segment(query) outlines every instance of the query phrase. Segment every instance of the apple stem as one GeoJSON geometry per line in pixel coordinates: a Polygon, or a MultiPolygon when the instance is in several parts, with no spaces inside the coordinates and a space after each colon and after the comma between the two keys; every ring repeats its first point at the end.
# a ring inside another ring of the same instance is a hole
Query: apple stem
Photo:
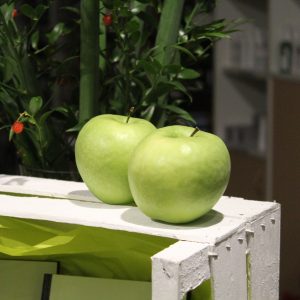
{"type": "Polygon", "coordinates": [[[194,130],[190,136],[191,137],[192,137],[199,131],[201,130],[197,127],[195,127],[194,130]]]}
{"type": "Polygon", "coordinates": [[[126,121],[126,123],[128,123],[131,116],[134,111],[135,108],[133,107],[132,106],[129,110],[126,121]]]}

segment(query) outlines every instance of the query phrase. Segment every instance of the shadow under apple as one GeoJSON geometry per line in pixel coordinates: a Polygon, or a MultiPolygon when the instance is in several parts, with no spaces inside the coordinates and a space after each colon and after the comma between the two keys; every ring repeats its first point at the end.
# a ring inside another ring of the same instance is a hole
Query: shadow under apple
{"type": "Polygon", "coordinates": [[[185,228],[186,229],[193,229],[210,227],[219,223],[223,220],[224,216],[223,214],[217,211],[212,209],[206,214],[194,221],[184,224],[170,224],[165,222],[159,221],[154,220],[146,216],[140,211],[136,208],[130,208],[121,214],[121,218],[125,221],[132,224],[150,227],[156,228],[160,228],[163,224],[164,228],[177,229],[175,228],[181,229],[185,228]]]}

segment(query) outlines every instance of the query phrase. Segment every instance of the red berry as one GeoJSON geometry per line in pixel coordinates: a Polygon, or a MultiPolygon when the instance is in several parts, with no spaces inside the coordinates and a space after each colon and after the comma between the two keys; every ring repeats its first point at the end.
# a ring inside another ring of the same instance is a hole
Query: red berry
{"type": "Polygon", "coordinates": [[[23,123],[19,121],[15,121],[12,126],[12,130],[15,134],[19,134],[23,132],[24,128],[24,123],[23,123]]]}
{"type": "Polygon", "coordinates": [[[19,14],[19,13],[17,9],[13,9],[12,14],[13,19],[14,18],[18,16],[19,14]]]}
{"type": "Polygon", "coordinates": [[[104,15],[103,18],[103,22],[105,26],[108,26],[112,24],[112,15],[104,15]]]}

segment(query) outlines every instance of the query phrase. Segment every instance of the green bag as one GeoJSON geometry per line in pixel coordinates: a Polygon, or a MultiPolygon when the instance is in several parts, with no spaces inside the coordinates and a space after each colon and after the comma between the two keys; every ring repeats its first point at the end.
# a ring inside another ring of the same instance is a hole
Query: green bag
{"type": "MultiPolygon", "coordinates": [[[[151,281],[151,256],[178,241],[174,239],[122,231],[85,226],[75,224],[57,223],[56,222],[16,218],[0,216],[0,258],[5,259],[18,259],[35,260],[58,261],[60,265],[60,274],[106,278],[110,278],[143,281],[151,281]]],[[[193,292],[191,299],[195,299],[210,300],[210,282],[208,281],[193,292]]]]}

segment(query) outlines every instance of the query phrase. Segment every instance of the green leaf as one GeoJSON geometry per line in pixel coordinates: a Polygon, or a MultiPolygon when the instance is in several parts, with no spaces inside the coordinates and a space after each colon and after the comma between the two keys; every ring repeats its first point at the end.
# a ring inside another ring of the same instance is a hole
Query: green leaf
{"type": "Polygon", "coordinates": [[[153,102],[157,102],[157,99],[161,96],[169,92],[174,89],[174,85],[172,83],[165,81],[160,81],[156,86],[152,86],[151,88],[147,90],[145,94],[144,101],[147,103],[153,102]]]}
{"type": "Polygon", "coordinates": [[[114,76],[111,78],[105,81],[104,81],[103,85],[108,85],[112,83],[114,83],[119,79],[123,77],[123,75],[121,74],[117,74],[119,75],[114,76]]]}
{"type": "Polygon", "coordinates": [[[141,116],[145,119],[149,121],[150,121],[153,115],[155,110],[155,106],[156,106],[153,102],[152,104],[148,106],[145,110],[141,112],[141,116]]]}
{"type": "Polygon", "coordinates": [[[73,127],[66,130],[66,132],[79,132],[87,121],[82,121],[84,122],[80,122],[73,127]]]}
{"type": "Polygon", "coordinates": [[[138,31],[140,29],[140,25],[138,21],[134,20],[129,21],[126,25],[125,28],[125,29],[127,32],[131,32],[138,31]]]}
{"type": "Polygon", "coordinates": [[[10,125],[5,125],[1,127],[0,126],[0,130],[7,129],[5,128],[10,128],[12,126],[10,125]]]}
{"type": "Polygon", "coordinates": [[[138,42],[140,38],[140,33],[137,31],[136,31],[131,34],[130,35],[130,39],[129,37],[128,43],[134,47],[135,49],[135,47],[138,42]]]}
{"type": "Polygon", "coordinates": [[[11,127],[9,134],[9,141],[11,141],[14,135],[14,132],[11,127]]]}
{"type": "Polygon", "coordinates": [[[186,114],[187,112],[179,107],[174,105],[160,105],[161,108],[168,110],[177,114],[186,114]]]}
{"type": "Polygon", "coordinates": [[[1,5],[2,13],[4,14],[5,20],[8,24],[9,22],[12,18],[12,12],[15,7],[15,4],[13,2],[9,1],[3,1],[1,5]],[[9,3],[10,2],[12,3],[9,3]]]}
{"type": "Polygon", "coordinates": [[[187,96],[189,98],[190,102],[192,102],[192,98],[185,87],[184,86],[181,82],[177,81],[173,81],[169,83],[172,84],[175,88],[177,90],[181,92],[187,96]]]}
{"type": "Polygon", "coordinates": [[[43,47],[42,48],[35,51],[34,54],[36,55],[46,50],[51,46],[49,45],[47,45],[43,47]]]}
{"type": "Polygon", "coordinates": [[[177,74],[181,71],[182,67],[179,65],[172,64],[164,66],[163,71],[163,73],[167,75],[170,74],[177,74]]]}
{"type": "Polygon", "coordinates": [[[194,56],[192,52],[191,52],[187,49],[181,46],[177,45],[172,45],[169,47],[174,48],[186,54],[187,55],[192,59],[196,61],[197,61],[196,57],[194,56]]]}
{"type": "Polygon", "coordinates": [[[39,32],[38,30],[34,32],[31,37],[31,44],[32,48],[36,50],[38,48],[39,38],[39,32]]]}
{"type": "Polygon", "coordinates": [[[63,114],[66,115],[68,114],[68,109],[67,109],[63,107],[58,107],[54,109],[46,112],[40,117],[39,122],[41,125],[42,126],[44,125],[49,116],[55,112],[58,112],[63,114]]]}
{"type": "Polygon", "coordinates": [[[36,20],[39,20],[45,12],[49,7],[45,5],[41,4],[39,4],[35,9],[35,16],[36,20]]]}
{"type": "Polygon", "coordinates": [[[13,57],[8,56],[6,57],[5,58],[4,65],[5,65],[3,77],[3,81],[6,82],[10,81],[14,76],[14,75],[18,75],[18,70],[16,61],[12,58],[13,57]]]}
{"type": "Polygon", "coordinates": [[[33,20],[36,20],[36,16],[35,9],[31,6],[28,4],[23,4],[20,8],[21,13],[29,18],[33,20]]]}
{"type": "Polygon", "coordinates": [[[35,119],[31,116],[27,118],[27,122],[28,122],[33,125],[36,125],[37,124],[35,119]]]}
{"type": "Polygon", "coordinates": [[[66,29],[64,23],[60,22],[61,23],[56,24],[52,30],[51,32],[46,35],[50,44],[54,44],[64,33],[66,29]]]}
{"type": "Polygon", "coordinates": [[[128,7],[124,7],[124,3],[123,5],[120,5],[119,10],[119,16],[126,18],[129,18],[132,14],[129,9],[128,7]]]}
{"type": "Polygon", "coordinates": [[[63,6],[65,7],[61,7],[60,9],[72,12],[73,13],[80,15],[80,10],[78,8],[71,6],[63,6]]]}
{"type": "Polygon", "coordinates": [[[192,69],[184,68],[178,73],[178,78],[180,79],[189,80],[199,78],[200,74],[200,73],[192,69]]]}
{"type": "Polygon", "coordinates": [[[43,102],[42,98],[39,96],[35,97],[32,97],[29,103],[29,113],[33,116],[35,116],[41,108],[43,104],[43,102]]]}
{"type": "Polygon", "coordinates": [[[229,38],[230,36],[229,34],[221,32],[209,32],[205,33],[206,38],[207,37],[211,37],[224,38],[229,38]]]}
{"type": "Polygon", "coordinates": [[[145,72],[150,74],[155,75],[160,72],[161,68],[161,66],[156,60],[152,61],[148,60],[140,60],[138,64],[138,68],[139,67],[143,68],[145,72]]]}
{"type": "Polygon", "coordinates": [[[191,122],[195,124],[197,122],[194,119],[188,112],[181,108],[174,105],[161,105],[160,107],[164,109],[168,110],[178,115],[184,119],[191,122]]]}
{"type": "Polygon", "coordinates": [[[147,51],[144,52],[146,53],[142,53],[143,58],[146,59],[154,53],[159,47],[160,46],[156,46],[151,48],[147,51]]]}
{"type": "Polygon", "coordinates": [[[184,114],[180,114],[180,117],[186,120],[187,121],[192,122],[190,123],[196,124],[196,122],[194,118],[188,113],[184,114]]]}

